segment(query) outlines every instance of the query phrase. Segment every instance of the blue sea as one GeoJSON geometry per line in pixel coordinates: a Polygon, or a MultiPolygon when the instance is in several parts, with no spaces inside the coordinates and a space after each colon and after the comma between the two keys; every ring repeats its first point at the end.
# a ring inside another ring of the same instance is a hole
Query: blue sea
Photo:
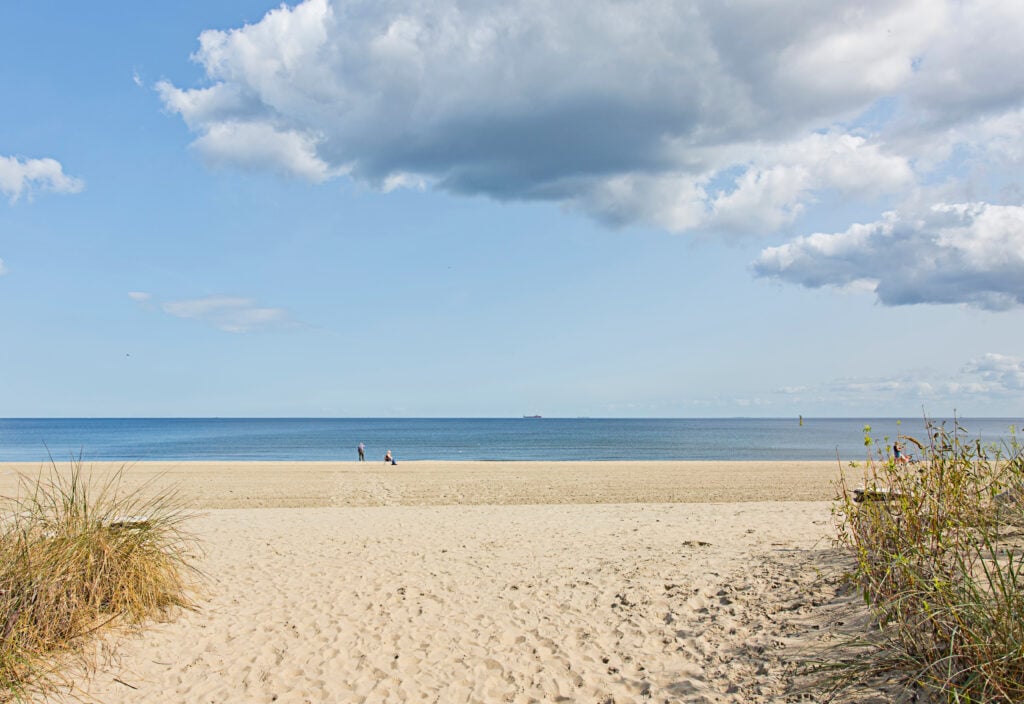
{"type": "MultiPolygon", "coordinates": [[[[925,441],[924,420],[886,418],[804,418],[802,424],[795,418],[679,419],[508,418],[502,419],[337,419],[309,418],[255,419],[208,418],[102,419],[0,419],[0,461],[61,462],[80,457],[86,461],[215,460],[355,460],[357,444],[365,443],[368,460],[382,459],[387,449],[399,460],[724,460],[860,460],[866,456],[863,428],[869,424],[878,443],[904,433],[925,441]]],[[[990,444],[1009,439],[1012,427],[1021,427],[1021,419],[959,419],[969,436],[990,444]]]]}

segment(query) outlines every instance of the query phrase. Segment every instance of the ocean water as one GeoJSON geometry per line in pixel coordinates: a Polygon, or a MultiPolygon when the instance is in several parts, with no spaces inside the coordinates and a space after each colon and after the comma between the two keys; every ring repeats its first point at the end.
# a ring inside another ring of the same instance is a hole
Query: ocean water
{"type": "MultiPolygon", "coordinates": [[[[61,462],[80,457],[86,461],[209,460],[355,460],[357,444],[365,443],[368,461],[381,460],[389,448],[399,462],[406,460],[757,460],[860,460],[866,456],[863,427],[870,424],[876,441],[906,433],[923,441],[927,438],[923,420],[886,418],[805,418],[801,426],[796,418],[686,419],[579,419],[545,418],[477,419],[213,419],[209,418],[105,419],[0,419],[0,461],[61,462]]],[[[990,444],[1010,438],[1011,427],[1024,427],[1020,419],[959,419],[969,436],[990,444]]]]}

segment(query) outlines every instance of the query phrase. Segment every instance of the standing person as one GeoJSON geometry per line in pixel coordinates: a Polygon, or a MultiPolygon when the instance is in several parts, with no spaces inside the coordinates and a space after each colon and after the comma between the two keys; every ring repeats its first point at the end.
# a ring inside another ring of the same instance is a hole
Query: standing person
{"type": "Polygon", "coordinates": [[[358,455],[358,461],[365,461],[365,447],[364,443],[360,442],[357,447],[358,455]]]}

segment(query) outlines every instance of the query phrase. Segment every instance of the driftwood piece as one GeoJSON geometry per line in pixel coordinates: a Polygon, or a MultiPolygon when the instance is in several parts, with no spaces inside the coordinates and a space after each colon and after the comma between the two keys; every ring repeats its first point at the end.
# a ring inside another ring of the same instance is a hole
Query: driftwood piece
{"type": "Polygon", "coordinates": [[[899,492],[881,489],[873,489],[857,488],[853,490],[855,503],[861,503],[867,501],[888,501],[900,498],[903,495],[899,492]]]}
{"type": "Polygon", "coordinates": [[[113,517],[108,524],[110,528],[123,529],[140,529],[149,528],[151,520],[149,516],[139,515],[126,515],[113,517]]]}

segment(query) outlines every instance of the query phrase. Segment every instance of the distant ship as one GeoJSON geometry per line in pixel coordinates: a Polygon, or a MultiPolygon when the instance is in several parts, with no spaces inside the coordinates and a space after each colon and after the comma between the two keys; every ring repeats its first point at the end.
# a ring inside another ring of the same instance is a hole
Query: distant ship
{"type": "Polygon", "coordinates": [[[543,417],[540,415],[524,415],[523,418],[526,419],[540,419],[543,417]]]}

